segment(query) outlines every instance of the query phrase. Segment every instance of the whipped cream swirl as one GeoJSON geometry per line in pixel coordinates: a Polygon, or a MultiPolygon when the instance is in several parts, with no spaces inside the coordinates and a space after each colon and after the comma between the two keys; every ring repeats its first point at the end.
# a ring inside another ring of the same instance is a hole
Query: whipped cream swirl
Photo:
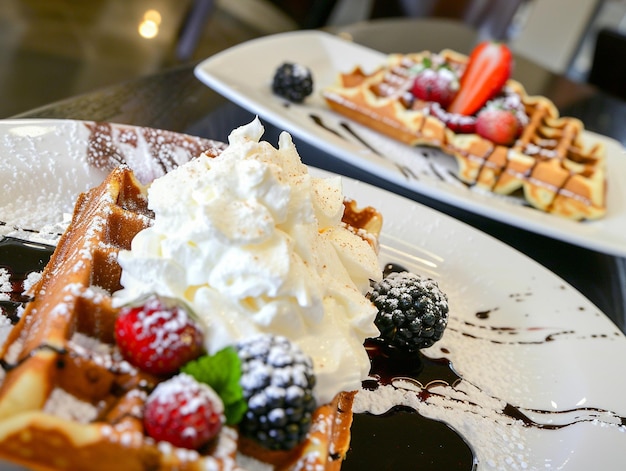
{"type": "Polygon", "coordinates": [[[154,181],[148,190],[149,206],[155,213],[154,224],[137,235],[132,242],[132,250],[119,253],[124,289],[114,294],[116,304],[130,302],[151,293],[183,299],[205,324],[206,350],[213,353],[244,338],[262,332],[284,335],[294,341],[313,359],[317,380],[315,393],[320,403],[329,402],[338,391],[357,390],[368,373],[370,365],[363,343],[365,338],[378,336],[374,322],[376,310],[363,294],[369,289],[369,280],[382,278],[376,254],[368,243],[342,226],[343,198],[340,177],[313,178],[301,161],[290,135],[284,132],[280,135],[278,149],[260,139],[265,130],[258,119],[231,132],[228,148],[215,159],[202,155],[154,181]]]}

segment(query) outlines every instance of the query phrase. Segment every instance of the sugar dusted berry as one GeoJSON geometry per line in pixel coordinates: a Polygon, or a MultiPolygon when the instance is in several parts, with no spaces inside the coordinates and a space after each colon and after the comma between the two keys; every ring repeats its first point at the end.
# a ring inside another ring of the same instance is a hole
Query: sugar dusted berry
{"type": "Polygon", "coordinates": [[[422,277],[413,273],[404,271],[390,273],[381,282],[374,283],[370,298],[379,311],[374,322],[381,332],[380,337],[388,344],[405,352],[414,353],[420,349],[430,347],[441,338],[447,325],[449,308],[447,298],[434,280],[422,277]]]}
{"type": "Polygon", "coordinates": [[[310,70],[302,65],[293,63],[285,62],[276,71],[272,83],[272,91],[277,95],[296,103],[300,103],[313,92],[313,78],[310,70]]]}
{"type": "Polygon", "coordinates": [[[315,404],[313,393],[315,378],[311,359],[285,337],[268,335],[261,335],[241,342],[236,346],[241,362],[242,376],[240,380],[244,397],[248,404],[248,409],[239,426],[242,435],[252,438],[265,448],[276,450],[293,448],[304,438],[310,427],[315,404]]]}
{"type": "Polygon", "coordinates": [[[158,441],[166,441],[178,447],[193,449],[198,449],[209,443],[219,432],[224,422],[223,405],[219,397],[208,385],[198,382],[192,377],[186,374],[179,374],[159,384],[148,397],[145,405],[143,422],[146,432],[149,436],[158,441]]]}
{"type": "Polygon", "coordinates": [[[512,144],[518,136],[521,128],[520,122],[513,111],[499,106],[488,106],[480,111],[476,119],[476,133],[482,137],[491,141],[496,144],[508,146],[512,144]]]}
{"type": "Polygon", "coordinates": [[[459,82],[457,74],[449,67],[441,66],[437,68],[425,68],[418,72],[414,80],[411,91],[414,96],[421,100],[438,103],[445,108],[452,102],[459,88],[459,82]]]}
{"type": "Polygon", "coordinates": [[[172,374],[178,371],[181,366],[199,356],[203,350],[203,335],[200,327],[181,303],[164,297],[152,296],[139,305],[135,305],[122,307],[116,320],[115,327],[116,342],[125,359],[142,370],[154,374],[172,374]]]}

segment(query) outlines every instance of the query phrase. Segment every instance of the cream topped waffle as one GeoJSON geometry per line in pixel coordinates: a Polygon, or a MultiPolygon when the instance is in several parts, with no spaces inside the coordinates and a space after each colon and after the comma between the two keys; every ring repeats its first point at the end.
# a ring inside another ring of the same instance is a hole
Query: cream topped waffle
{"type": "Polygon", "coordinates": [[[448,113],[441,107],[414,97],[411,90],[415,77],[414,68],[426,59],[443,62],[462,76],[468,61],[467,57],[453,51],[445,50],[438,54],[426,52],[404,55],[390,55],[387,64],[368,74],[358,67],[347,73],[341,73],[337,84],[326,88],[322,93],[330,108],[362,124],[409,145],[423,145],[437,147],[457,158],[458,176],[464,182],[496,193],[508,195],[521,192],[530,205],[541,210],[575,220],[602,218],[606,211],[606,182],[605,149],[602,143],[588,139],[583,135],[584,125],[575,118],[561,117],[553,103],[545,97],[528,95],[521,84],[513,80],[507,80],[501,95],[521,102],[524,117],[522,131],[511,145],[498,145],[474,132],[464,133],[461,128],[476,117],[448,113]]]}
{"type": "MultiPolygon", "coordinates": [[[[143,408],[148,396],[165,378],[143,372],[122,357],[115,340],[114,325],[120,309],[113,306],[112,295],[120,289],[121,268],[117,261],[119,252],[129,250],[133,239],[140,231],[153,225],[153,212],[148,209],[146,189],[128,167],[122,166],[112,171],[103,184],[79,196],[70,226],[63,235],[39,282],[33,288],[34,300],[28,304],[19,322],[11,332],[1,352],[1,363],[4,375],[0,387],[0,457],[34,469],[57,470],[109,470],[115,467],[126,470],[162,469],[193,470],[221,469],[230,470],[242,469],[241,454],[273,464],[276,469],[339,469],[349,445],[353,392],[340,392],[331,402],[316,407],[308,434],[300,444],[288,451],[270,451],[239,435],[236,427],[224,426],[210,446],[197,450],[184,449],[147,437],[142,420],[143,408]]],[[[376,247],[382,218],[373,208],[358,208],[355,203],[346,201],[343,224],[376,247]]]]}

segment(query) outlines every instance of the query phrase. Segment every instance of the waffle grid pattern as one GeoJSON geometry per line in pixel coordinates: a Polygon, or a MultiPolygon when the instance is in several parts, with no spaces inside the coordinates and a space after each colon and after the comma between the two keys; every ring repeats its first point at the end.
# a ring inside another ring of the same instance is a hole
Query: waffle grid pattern
{"type": "MultiPolygon", "coordinates": [[[[583,135],[584,127],[576,118],[561,117],[553,103],[544,97],[528,96],[522,85],[512,79],[507,82],[508,93],[519,94],[529,120],[521,135],[511,147],[497,145],[475,134],[454,133],[439,119],[428,111],[426,103],[413,99],[410,90],[412,83],[411,67],[422,61],[429,52],[406,55],[391,55],[386,65],[369,74],[357,67],[353,71],[339,76],[339,83],[324,90],[323,95],[330,108],[360,123],[409,145],[424,145],[437,147],[457,158],[458,177],[467,184],[505,195],[520,193],[530,205],[538,209],[574,220],[597,219],[606,213],[606,189],[605,148],[601,142],[588,142],[583,135]]],[[[467,61],[467,57],[451,51],[441,51],[440,56],[461,74],[467,61]]]]}
{"type": "Polygon", "coordinates": [[[115,168],[102,184],[78,197],[71,224],[62,237],[38,284],[34,287],[35,299],[28,304],[19,322],[12,331],[1,352],[2,375],[0,386],[0,457],[34,469],[49,470],[110,470],[114,468],[129,470],[239,470],[235,456],[243,451],[259,459],[277,464],[275,469],[338,470],[349,446],[352,393],[340,393],[332,404],[323,405],[316,410],[310,434],[300,446],[288,453],[268,452],[239,437],[235,429],[225,426],[210,449],[198,451],[183,450],[164,443],[157,443],[143,434],[142,409],[147,395],[160,379],[141,372],[122,359],[114,344],[114,322],[117,314],[110,295],[120,288],[121,269],[116,261],[118,251],[129,248],[135,234],[152,223],[152,215],[148,209],[145,189],[127,166],[115,168]]]}

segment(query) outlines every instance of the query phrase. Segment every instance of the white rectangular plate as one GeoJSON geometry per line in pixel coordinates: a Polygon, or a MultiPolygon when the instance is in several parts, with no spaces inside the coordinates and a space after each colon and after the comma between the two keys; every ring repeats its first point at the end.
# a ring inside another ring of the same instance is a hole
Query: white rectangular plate
{"type": "Polygon", "coordinates": [[[339,72],[347,72],[357,65],[370,70],[384,62],[386,55],[323,32],[315,31],[300,31],[269,36],[241,44],[208,58],[195,68],[196,76],[204,83],[237,104],[262,117],[333,156],[377,176],[416,192],[460,208],[491,218],[498,221],[583,247],[618,256],[626,256],[626,158],[623,147],[615,140],[586,131],[583,138],[601,140],[606,144],[608,172],[607,214],[602,220],[576,222],[541,212],[522,204],[518,199],[469,188],[456,178],[456,164],[453,158],[436,149],[421,147],[410,147],[347,120],[327,108],[320,92],[324,87],[334,83],[339,72]],[[301,105],[288,103],[271,92],[271,81],[277,66],[286,61],[298,63],[310,68],[314,77],[314,93],[301,105]]]}

